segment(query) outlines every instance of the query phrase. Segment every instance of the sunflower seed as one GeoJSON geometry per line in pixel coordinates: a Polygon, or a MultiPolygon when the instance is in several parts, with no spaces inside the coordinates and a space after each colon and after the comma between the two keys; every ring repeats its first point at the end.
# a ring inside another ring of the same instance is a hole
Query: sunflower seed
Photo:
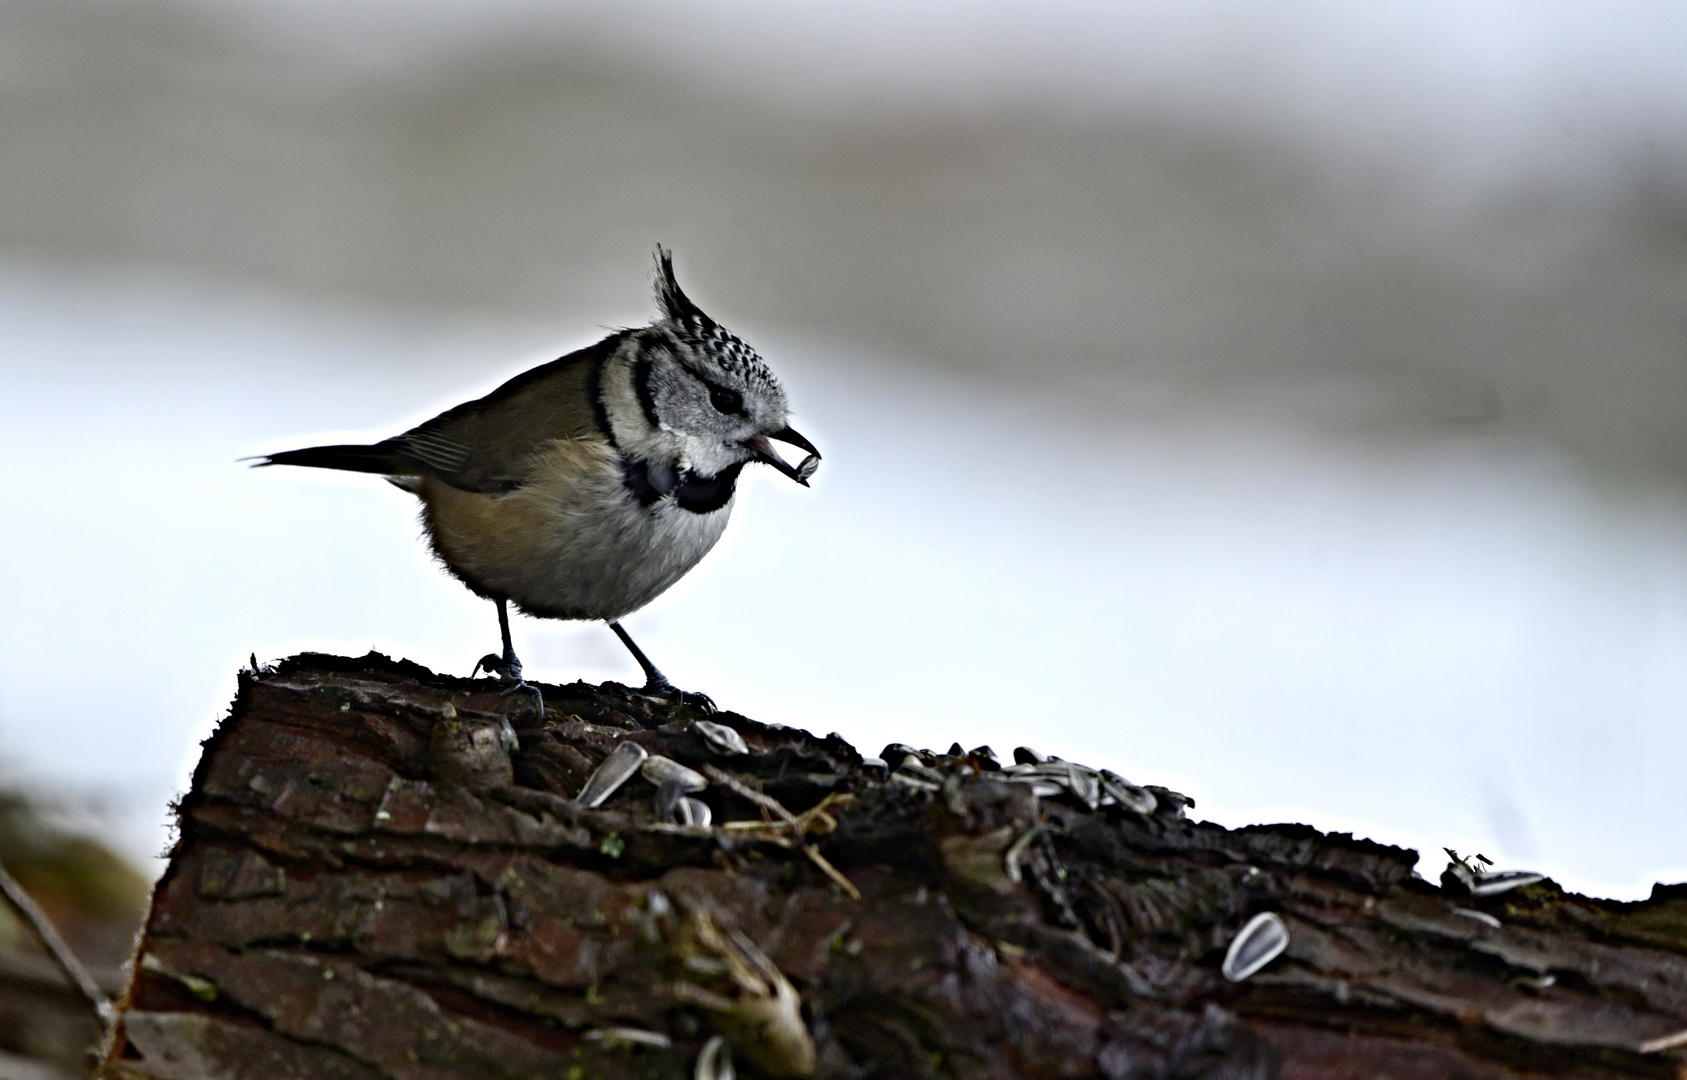
{"type": "Polygon", "coordinates": [[[1195,800],[1187,795],[1157,786],[1149,786],[1145,789],[1156,796],[1157,813],[1177,819],[1184,818],[1185,809],[1195,805],[1195,800]]]}
{"type": "Polygon", "coordinates": [[[1658,1053],[1678,1047],[1687,1045],[1687,1028],[1640,1044],[1636,1047],[1641,1054],[1649,1054],[1658,1053]]]}
{"type": "Polygon", "coordinates": [[[1047,777],[1030,773],[1009,773],[1003,777],[1009,783],[1022,784],[1031,787],[1034,794],[1040,798],[1046,798],[1058,795],[1068,790],[1066,785],[1047,777]]]}
{"type": "Polygon", "coordinates": [[[1479,897],[1496,895],[1545,880],[1545,875],[1533,872],[1516,870],[1476,873],[1467,887],[1472,894],[1479,897]]]}
{"type": "Polygon", "coordinates": [[[712,812],[708,804],[692,797],[685,797],[680,799],[676,809],[676,816],[680,824],[691,826],[709,826],[712,821],[712,812]]]}
{"type": "Polygon", "coordinates": [[[677,781],[685,792],[700,791],[707,787],[707,781],[701,774],[669,758],[659,755],[650,755],[643,761],[640,771],[646,780],[659,786],[668,781],[677,781]]]}
{"type": "Polygon", "coordinates": [[[893,769],[900,765],[902,761],[910,757],[916,757],[920,752],[908,744],[893,743],[887,745],[881,752],[880,757],[887,762],[889,767],[893,769]]]}
{"type": "Polygon", "coordinates": [[[871,772],[882,778],[888,774],[889,766],[884,759],[876,757],[862,757],[860,768],[864,771],[871,772]]]}
{"type": "Polygon", "coordinates": [[[937,791],[940,786],[924,780],[915,778],[902,772],[898,771],[891,774],[891,780],[918,790],[937,791]]]}
{"type": "Polygon", "coordinates": [[[1068,773],[1068,786],[1073,793],[1092,810],[1099,809],[1102,791],[1099,776],[1091,769],[1072,763],[1067,763],[1068,773]]]}
{"type": "Polygon", "coordinates": [[[1289,936],[1285,925],[1277,913],[1265,912],[1254,916],[1233,939],[1221,966],[1221,972],[1226,979],[1235,982],[1243,981],[1264,967],[1284,951],[1289,943],[1289,936]]]}
{"type": "Polygon", "coordinates": [[[1007,878],[1014,884],[1021,883],[1023,876],[1020,864],[1026,850],[1037,835],[1042,831],[1040,826],[1034,825],[1014,841],[1004,853],[1004,871],[1007,878]]]}
{"type": "Polygon", "coordinates": [[[583,1036],[584,1040],[601,1041],[605,1046],[643,1045],[666,1049],[672,1046],[671,1040],[665,1035],[647,1030],[628,1027],[609,1027],[588,1031],[583,1036]]]}
{"type": "Polygon", "coordinates": [[[987,745],[982,745],[970,751],[969,755],[980,768],[986,771],[998,771],[1000,766],[992,748],[987,745]]]}
{"type": "Polygon", "coordinates": [[[944,775],[936,770],[922,764],[915,758],[911,756],[905,758],[892,774],[892,779],[913,787],[924,790],[936,790],[943,785],[944,775]]]}
{"type": "Polygon", "coordinates": [[[657,819],[661,821],[672,821],[685,792],[684,786],[678,780],[668,780],[659,785],[654,801],[654,808],[657,819]]]}
{"type": "Polygon", "coordinates": [[[694,1070],[694,1080],[735,1080],[735,1072],[733,1067],[730,1048],[723,1036],[715,1035],[707,1041],[699,1054],[694,1070]]]}
{"type": "Polygon", "coordinates": [[[591,774],[577,799],[586,808],[595,808],[601,805],[637,771],[648,755],[646,750],[638,744],[630,741],[621,741],[591,774]]]}
{"type": "Polygon", "coordinates": [[[749,748],[739,732],[723,724],[711,721],[697,720],[692,725],[709,747],[718,753],[725,754],[749,754],[749,748]]]}
{"type": "Polygon", "coordinates": [[[1158,802],[1153,793],[1137,785],[1133,784],[1109,770],[1103,769],[1100,774],[1103,791],[1123,807],[1141,815],[1153,814],[1158,802]]]}
{"type": "Polygon", "coordinates": [[[1488,913],[1472,909],[1455,907],[1450,909],[1452,914],[1478,921],[1497,929],[1502,928],[1503,925],[1499,919],[1488,913]]]}
{"type": "Polygon", "coordinates": [[[817,471],[821,460],[817,455],[810,454],[801,461],[796,468],[796,479],[801,483],[806,484],[817,471]]]}
{"type": "Polygon", "coordinates": [[[940,785],[944,782],[944,773],[911,759],[904,760],[897,771],[922,780],[940,785]]]}
{"type": "Polygon", "coordinates": [[[1443,890],[1452,892],[1471,893],[1474,882],[1474,874],[1461,863],[1452,861],[1441,874],[1440,880],[1443,890]]]}
{"type": "Polygon", "coordinates": [[[1014,752],[1015,763],[1026,764],[1039,764],[1048,759],[1029,747],[1022,746],[1015,748],[1014,752]]]}
{"type": "Polygon", "coordinates": [[[1038,763],[1024,766],[1027,773],[1039,776],[1062,783],[1069,783],[1072,765],[1062,759],[1052,757],[1038,763]]]}

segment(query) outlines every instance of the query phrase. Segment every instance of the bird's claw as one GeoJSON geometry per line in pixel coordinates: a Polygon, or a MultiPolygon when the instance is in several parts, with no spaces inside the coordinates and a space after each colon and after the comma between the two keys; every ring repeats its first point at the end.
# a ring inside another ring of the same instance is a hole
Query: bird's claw
{"type": "Polygon", "coordinates": [[[514,656],[501,656],[497,654],[487,654],[477,661],[471,673],[471,679],[476,677],[483,670],[490,674],[497,676],[506,682],[518,684],[522,681],[522,663],[514,656]]]}
{"type": "Polygon", "coordinates": [[[502,696],[508,696],[515,693],[521,692],[532,693],[538,720],[543,721],[545,713],[542,691],[536,686],[517,679],[508,685],[500,692],[502,696]]]}
{"type": "Polygon", "coordinates": [[[694,708],[706,714],[715,714],[719,709],[707,694],[681,690],[664,679],[659,682],[648,682],[640,691],[643,695],[659,698],[677,706],[694,708]]]}
{"type": "Polygon", "coordinates": [[[532,693],[539,720],[543,721],[545,713],[542,691],[522,679],[522,664],[516,657],[487,654],[476,663],[470,677],[474,678],[483,670],[499,678],[505,685],[500,694],[506,696],[519,692],[532,693]]]}

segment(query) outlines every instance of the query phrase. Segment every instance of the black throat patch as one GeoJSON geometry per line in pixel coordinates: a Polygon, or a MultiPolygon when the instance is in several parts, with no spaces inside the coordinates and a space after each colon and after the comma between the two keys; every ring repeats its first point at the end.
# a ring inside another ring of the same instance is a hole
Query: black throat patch
{"type": "Polygon", "coordinates": [[[643,507],[652,507],[660,500],[671,495],[681,509],[694,513],[710,513],[723,507],[733,496],[737,479],[745,463],[741,462],[728,466],[712,477],[702,477],[687,470],[677,471],[669,466],[638,460],[623,459],[623,485],[643,507]]]}

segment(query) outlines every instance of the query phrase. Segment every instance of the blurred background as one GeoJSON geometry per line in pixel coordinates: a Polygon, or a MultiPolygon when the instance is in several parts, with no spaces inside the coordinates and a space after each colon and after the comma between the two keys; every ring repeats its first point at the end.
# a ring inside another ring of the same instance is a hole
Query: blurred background
{"type": "MultiPolygon", "coordinates": [[[[671,245],[687,291],[770,360],[826,461],[808,492],[764,469],[743,486],[729,536],[697,572],[626,625],[676,682],[759,719],[838,731],[859,745],[1027,745],[1195,795],[1197,816],[1229,824],[1291,819],[1418,848],[1433,879],[1450,845],[1597,895],[1634,898],[1687,872],[1687,9],[1666,2],[1026,2],[378,0],[8,0],[0,25],[0,776],[155,876],[167,812],[249,656],[376,649],[461,675],[496,642],[495,612],[429,563],[409,497],[372,478],[243,468],[237,457],[321,442],[383,438],[619,326],[648,321],[652,247],[671,245]]],[[[518,621],[517,648],[537,678],[637,681],[637,670],[603,627],[518,621]]]]}

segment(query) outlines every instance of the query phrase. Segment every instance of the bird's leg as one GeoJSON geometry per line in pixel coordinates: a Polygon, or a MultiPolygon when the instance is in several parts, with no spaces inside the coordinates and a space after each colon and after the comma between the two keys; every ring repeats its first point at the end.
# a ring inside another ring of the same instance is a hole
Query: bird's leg
{"type": "Polygon", "coordinates": [[[494,600],[497,609],[503,649],[502,657],[496,654],[487,654],[477,662],[471,675],[472,679],[483,669],[490,673],[498,675],[506,681],[513,682],[521,682],[522,666],[514,651],[507,613],[507,601],[503,599],[494,600]]]}
{"type": "Polygon", "coordinates": [[[533,695],[539,719],[544,720],[544,705],[541,691],[536,687],[526,683],[522,678],[522,666],[514,651],[507,611],[507,600],[500,598],[495,601],[498,613],[503,650],[502,656],[490,653],[480,659],[471,673],[471,679],[483,669],[490,673],[498,675],[505,684],[504,694],[523,692],[533,695]]]}
{"type": "Polygon", "coordinates": [[[660,696],[681,705],[691,705],[709,713],[717,711],[714,703],[707,695],[679,690],[661,673],[636,644],[617,620],[607,624],[629,651],[645,673],[646,683],[642,690],[646,694],[660,696]]]}

